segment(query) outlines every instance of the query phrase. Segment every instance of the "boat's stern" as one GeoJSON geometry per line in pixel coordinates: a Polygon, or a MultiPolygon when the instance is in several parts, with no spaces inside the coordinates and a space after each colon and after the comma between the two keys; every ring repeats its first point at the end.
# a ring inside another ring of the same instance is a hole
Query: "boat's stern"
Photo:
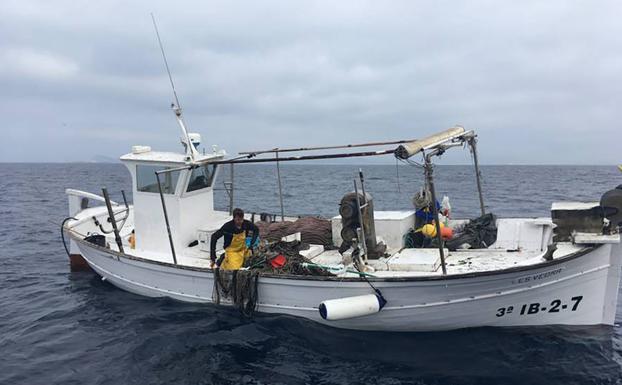
{"type": "Polygon", "coordinates": [[[622,225],[622,184],[614,189],[607,191],[601,198],[600,202],[554,202],[552,208],[552,216],[555,227],[553,241],[558,242],[569,242],[582,245],[601,245],[607,249],[609,254],[608,272],[604,286],[602,309],[602,324],[614,324],[620,287],[620,281],[622,274],[622,248],[620,232],[622,225]]]}
{"type": "Polygon", "coordinates": [[[607,278],[607,285],[603,316],[605,323],[610,324],[614,324],[617,307],[620,281],[622,274],[622,244],[621,240],[622,218],[622,184],[605,193],[601,198],[600,205],[603,211],[603,215],[606,219],[604,232],[615,238],[617,235],[617,241],[611,244],[610,264],[611,264],[607,278]]]}
{"type": "Polygon", "coordinates": [[[618,234],[617,242],[611,245],[610,263],[611,265],[607,277],[606,290],[603,311],[603,323],[611,325],[615,323],[619,292],[620,290],[620,282],[622,274],[622,244],[620,241],[620,234],[618,234]]]}
{"type": "MultiPolygon", "coordinates": [[[[70,271],[87,271],[92,270],[81,254],[80,249],[75,239],[86,239],[97,244],[97,240],[113,248],[115,243],[114,234],[106,205],[92,205],[93,202],[106,202],[104,197],[91,193],[73,189],[67,189],[69,215],[63,223],[63,235],[68,234],[66,246],[70,263],[70,271]]],[[[126,202],[122,205],[110,200],[113,213],[123,245],[131,246],[132,242],[131,238],[134,226],[133,219],[133,207],[126,202]]]]}

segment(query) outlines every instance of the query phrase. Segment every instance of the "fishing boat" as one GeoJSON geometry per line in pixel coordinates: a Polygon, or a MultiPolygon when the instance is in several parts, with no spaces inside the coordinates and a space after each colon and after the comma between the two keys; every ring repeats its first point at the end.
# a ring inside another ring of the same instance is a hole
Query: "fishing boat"
{"type": "Polygon", "coordinates": [[[104,188],[101,195],[67,188],[70,215],[63,223],[63,234],[69,234],[68,252],[73,268],[88,266],[107,282],[126,291],[149,297],[168,297],[187,302],[217,303],[221,306],[236,306],[235,299],[221,298],[218,292],[219,279],[235,276],[239,271],[225,271],[211,265],[209,247],[211,235],[232,217],[233,181],[229,182],[230,211],[214,210],[214,187],[222,168],[243,164],[271,162],[276,163],[322,159],[389,156],[405,162],[420,161],[425,188],[417,197],[427,199],[425,214],[430,218],[424,240],[428,247],[414,247],[406,241],[417,229],[418,210],[374,211],[372,194],[365,190],[363,174],[353,177],[353,191],[345,191],[333,218],[329,218],[332,228],[332,245],[310,245],[299,250],[306,266],[329,273],[320,275],[262,271],[253,275],[251,310],[261,313],[276,313],[301,317],[338,328],[383,331],[432,331],[487,326],[560,325],[612,325],[615,319],[622,263],[619,229],[622,224],[622,185],[605,193],[598,202],[552,202],[550,218],[497,218],[486,212],[480,180],[475,131],[457,126],[422,139],[352,145],[248,151],[230,158],[222,149],[200,154],[197,149],[201,136],[187,131],[179,106],[173,108],[182,133],[183,152],[175,153],[154,151],[148,146],[138,145],[120,159],[131,175],[133,203],[129,204],[123,192],[123,202],[113,202],[104,188]],[[481,214],[491,222],[495,232],[491,240],[456,244],[460,227],[467,232],[473,221],[444,217],[435,192],[433,159],[448,150],[465,146],[472,152],[481,214]],[[443,225],[456,231],[453,241],[447,238],[443,225]],[[306,155],[308,149],[323,152],[306,155]]]}

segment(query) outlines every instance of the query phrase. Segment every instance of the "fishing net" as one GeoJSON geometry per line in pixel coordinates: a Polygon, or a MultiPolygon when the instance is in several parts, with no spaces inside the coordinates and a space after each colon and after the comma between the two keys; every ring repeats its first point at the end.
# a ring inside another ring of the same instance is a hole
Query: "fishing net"
{"type": "Polygon", "coordinates": [[[256,307],[257,301],[257,291],[259,271],[249,270],[228,270],[214,269],[214,288],[212,294],[212,298],[215,304],[220,304],[221,301],[236,305],[242,314],[247,317],[252,317],[256,307]]]}
{"type": "Polygon", "coordinates": [[[304,243],[322,245],[326,247],[333,247],[332,240],[332,228],[330,220],[314,217],[304,217],[294,221],[274,222],[260,221],[255,223],[259,229],[261,238],[273,242],[278,241],[285,236],[301,232],[301,241],[304,243]]]}
{"type": "Polygon", "coordinates": [[[214,269],[214,286],[212,294],[214,304],[226,303],[236,305],[244,317],[252,317],[258,303],[258,280],[261,273],[299,275],[332,276],[335,275],[319,267],[303,265],[303,263],[311,263],[311,261],[303,256],[298,252],[309,246],[298,241],[288,242],[281,241],[271,244],[264,244],[257,249],[254,255],[246,259],[243,270],[228,270],[214,269]],[[277,258],[283,263],[277,264],[273,262],[277,258]]]}
{"type": "MultiPolygon", "coordinates": [[[[443,243],[450,251],[454,251],[459,248],[478,249],[487,248],[495,242],[497,237],[496,217],[493,213],[489,213],[472,220],[460,227],[454,228],[455,233],[452,238],[443,243]]],[[[404,236],[404,244],[406,248],[421,248],[438,247],[437,239],[424,236],[421,230],[417,231],[411,228],[408,233],[404,236]]]]}
{"type": "Polygon", "coordinates": [[[452,239],[447,241],[445,244],[449,250],[454,251],[459,248],[466,247],[472,249],[476,249],[487,248],[495,242],[497,237],[496,216],[490,212],[475,219],[469,221],[460,232],[455,235],[452,239]]]}
{"type": "Polygon", "coordinates": [[[315,266],[303,265],[305,263],[312,263],[312,261],[306,258],[298,252],[309,246],[303,242],[297,241],[289,242],[279,241],[274,243],[261,246],[256,251],[254,255],[246,259],[244,266],[249,268],[252,271],[257,271],[263,273],[277,274],[300,275],[333,276],[333,274],[321,268],[315,266]],[[279,255],[283,256],[285,261],[282,266],[273,262],[279,255]]]}

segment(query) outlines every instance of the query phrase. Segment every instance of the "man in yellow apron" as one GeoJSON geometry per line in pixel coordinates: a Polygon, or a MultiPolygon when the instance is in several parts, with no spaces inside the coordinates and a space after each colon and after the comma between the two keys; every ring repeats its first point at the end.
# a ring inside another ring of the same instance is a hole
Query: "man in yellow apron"
{"type": "Polygon", "coordinates": [[[258,228],[251,222],[244,219],[244,213],[242,209],[237,208],[233,210],[233,220],[226,223],[217,231],[211,236],[210,245],[210,256],[212,263],[212,268],[218,267],[216,259],[216,244],[219,239],[224,236],[224,242],[225,256],[224,260],[220,263],[219,267],[228,270],[236,270],[242,267],[246,258],[252,253],[247,246],[246,241],[247,236],[252,236],[250,243],[252,248],[259,234],[258,228]]]}

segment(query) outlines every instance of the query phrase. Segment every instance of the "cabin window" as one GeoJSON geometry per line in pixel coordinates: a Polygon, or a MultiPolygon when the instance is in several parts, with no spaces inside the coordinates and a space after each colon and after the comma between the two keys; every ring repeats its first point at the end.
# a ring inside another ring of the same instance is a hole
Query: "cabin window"
{"type": "MultiPolygon", "coordinates": [[[[141,192],[150,192],[159,193],[157,181],[155,173],[157,171],[168,169],[168,167],[143,165],[136,165],[136,174],[137,190],[141,192]]],[[[179,171],[164,173],[159,175],[163,194],[174,194],[179,176],[179,171]]]]}
{"type": "Polygon", "coordinates": [[[194,191],[208,187],[212,185],[217,166],[208,164],[206,165],[200,166],[193,169],[192,170],[189,181],[187,191],[188,192],[194,191]]]}

